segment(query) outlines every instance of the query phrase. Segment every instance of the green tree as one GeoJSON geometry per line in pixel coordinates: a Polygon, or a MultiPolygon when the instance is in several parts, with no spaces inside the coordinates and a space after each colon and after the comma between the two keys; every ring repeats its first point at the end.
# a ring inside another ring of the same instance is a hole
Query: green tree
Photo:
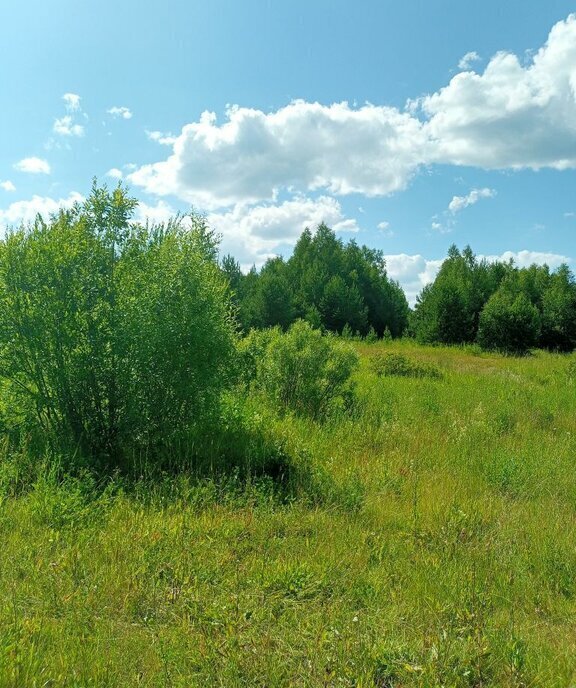
{"type": "Polygon", "coordinates": [[[279,325],[286,330],[295,319],[295,309],[293,303],[293,292],[287,276],[286,265],[282,258],[278,257],[267,261],[261,271],[254,291],[254,307],[255,325],[264,328],[279,325]]]}
{"type": "Polygon", "coordinates": [[[468,246],[461,252],[452,244],[434,282],[426,287],[418,297],[415,312],[412,319],[412,328],[417,338],[423,342],[439,342],[449,344],[456,344],[474,341],[478,330],[480,314],[486,302],[496,289],[506,273],[506,270],[495,269],[484,261],[479,261],[468,246]]]}
{"type": "Polygon", "coordinates": [[[318,311],[321,315],[323,326],[328,330],[341,331],[346,322],[355,330],[364,335],[372,325],[380,337],[387,325],[395,336],[400,336],[407,326],[409,308],[404,294],[399,285],[387,277],[383,252],[357,245],[353,240],[345,245],[330,228],[322,223],[313,235],[308,229],[303,232],[287,265],[287,274],[294,291],[294,303],[297,315],[308,319],[309,313],[318,311]]]}
{"type": "Polygon", "coordinates": [[[554,350],[565,351],[572,351],[576,346],[576,284],[568,266],[562,265],[557,271],[551,275],[549,282],[541,297],[542,320],[542,330],[540,340],[541,346],[554,350]]]}
{"type": "Polygon", "coordinates": [[[359,291],[356,285],[348,286],[340,275],[335,275],[326,284],[320,306],[323,322],[328,329],[335,332],[341,332],[347,324],[354,331],[365,331],[367,327],[367,310],[359,291]]]}

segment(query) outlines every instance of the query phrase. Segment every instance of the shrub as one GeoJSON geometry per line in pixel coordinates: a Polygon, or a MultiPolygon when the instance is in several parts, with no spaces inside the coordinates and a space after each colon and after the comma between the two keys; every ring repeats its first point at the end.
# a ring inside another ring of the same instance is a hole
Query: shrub
{"type": "Polygon", "coordinates": [[[371,361],[372,370],[380,377],[387,376],[394,376],[420,378],[442,379],[443,375],[439,368],[432,364],[420,363],[411,360],[402,354],[394,353],[387,353],[382,355],[374,356],[371,361]]]}
{"type": "Polygon", "coordinates": [[[350,347],[332,337],[324,336],[304,321],[298,321],[284,334],[278,329],[261,332],[251,332],[241,345],[246,377],[252,379],[253,385],[283,410],[290,411],[317,419],[323,416],[333,407],[343,406],[352,393],[351,375],[358,364],[358,357],[350,347]]]}
{"type": "Polygon", "coordinates": [[[191,229],[185,229],[177,218],[165,225],[139,225],[130,221],[137,203],[120,186],[111,193],[94,185],[91,196],[82,204],[53,216],[47,223],[39,216],[33,225],[9,232],[0,245],[0,373],[11,389],[33,413],[34,423],[55,443],[79,449],[81,454],[117,465],[125,453],[169,446],[187,426],[210,415],[228,378],[234,350],[234,329],[224,280],[216,264],[216,243],[201,217],[191,216],[191,229]]]}
{"type": "Polygon", "coordinates": [[[483,348],[498,350],[507,353],[519,355],[525,354],[537,343],[540,329],[540,317],[538,311],[523,292],[515,296],[507,291],[500,289],[492,295],[481,312],[478,335],[478,342],[483,348]]]}

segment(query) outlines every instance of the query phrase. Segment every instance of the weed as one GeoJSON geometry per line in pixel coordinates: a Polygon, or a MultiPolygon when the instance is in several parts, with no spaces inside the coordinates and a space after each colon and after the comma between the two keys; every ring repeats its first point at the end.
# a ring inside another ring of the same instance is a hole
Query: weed
{"type": "Polygon", "coordinates": [[[440,369],[436,366],[430,363],[420,363],[412,360],[401,354],[395,353],[386,353],[372,357],[371,365],[372,369],[379,377],[389,376],[408,377],[419,378],[442,379],[443,375],[440,369]]]}

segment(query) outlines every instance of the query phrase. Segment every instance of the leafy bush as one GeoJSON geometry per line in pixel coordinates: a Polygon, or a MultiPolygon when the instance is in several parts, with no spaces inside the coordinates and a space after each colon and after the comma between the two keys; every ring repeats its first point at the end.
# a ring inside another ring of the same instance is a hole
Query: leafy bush
{"type": "Polygon", "coordinates": [[[130,221],[137,203],[119,187],[111,193],[94,185],[91,196],[82,204],[53,216],[47,223],[39,216],[33,225],[9,232],[0,243],[0,374],[23,407],[32,411],[34,424],[53,442],[80,450],[80,454],[116,465],[127,452],[167,448],[187,427],[211,414],[228,378],[234,351],[234,330],[224,279],[216,263],[216,243],[201,217],[191,216],[191,229],[185,229],[178,219],[163,225],[139,225],[130,221]]]}
{"type": "Polygon", "coordinates": [[[387,353],[382,355],[374,356],[371,361],[371,368],[379,377],[388,376],[394,376],[420,378],[441,379],[443,376],[441,370],[433,364],[416,362],[401,354],[395,353],[387,353]]]}
{"type": "Polygon", "coordinates": [[[537,344],[540,328],[540,317],[537,309],[523,292],[515,295],[501,288],[491,296],[481,313],[478,334],[478,342],[483,348],[498,350],[507,353],[522,355],[527,353],[529,349],[537,344]]]}
{"type": "Polygon", "coordinates": [[[351,348],[331,337],[324,336],[304,321],[298,321],[284,334],[277,328],[261,332],[252,332],[241,344],[246,379],[282,409],[317,419],[323,416],[334,407],[343,406],[352,393],[351,375],[358,364],[358,357],[351,348]]]}

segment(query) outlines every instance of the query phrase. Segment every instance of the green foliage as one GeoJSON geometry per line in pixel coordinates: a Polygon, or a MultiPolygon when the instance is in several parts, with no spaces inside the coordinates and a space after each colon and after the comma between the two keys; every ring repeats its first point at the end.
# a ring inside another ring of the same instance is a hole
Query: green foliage
{"type": "Polygon", "coordinates": [[[576,284],[573,276],[565,264],[559,268],[557,272],[551,275],[547,287],[543,292],[541,301],[542,327],[540,341],[541,346],[549,349],[563,351],[572,351],[576,346],[576,284]]]}
{"type": "Polygon", "coordinates": [[[441,379],[443,376],[441,371],[435,364],[415,362],[402,354],[396,353],[386,353],[374,356],[371,358],[371,369],[380,377],[392,376],[420,378],[441,379]]]}
{"type": "Polygon", "coordinates": [[[412,320],[412,328],[418,340],[425,343],[461,344],[474,341],[478,326],[480,312],[486,300],[497,287],[507,269],[503,264],[489,264],[484,261],[479,261],[468,246],[461,254],[454,245],[449,248],[448,256],[443,263],[435,281],[424,289],[418,298],[416,307],[412,320]]]}
{"type": "Polygon", "coordinates": [[[178,218],[165,225],[142,226],[129,221],[137,204],[120,186],[112,192],[94,185],[91,195],[84,203],[44,221],[39,216],[33,225],[10,232],[0,244],[0,373],[23,407],[33,413],[31,421],[55,445],[79,450],[81,455],[116,464],[127,454],[169,446],[185,433],[189,425],[210,416],[229,377],[234,350],[234,329],[225,284],[216,262],[216,243],[201,217],[191,216],[192,229],[186,229],[178,218]]]}
{"type": "MultiPolygon", "coordinates": [[[[378,341],[378,338],[376,333],[373,327],[371,325],[369,329],[369,330],[364,339],[366,343],[374,343],[378,341]]],[[[388,329],[388,333],[391,339],[391,336],[388,329]]]]}
{"type": "Polygon", "coordinates": [[[241,345],[247,378],[252,378],[254,387],[265,395],[281,409],[317,419],[326,415],[332,409],[344,406],[352,393],[351,375],[358,364],[358,357],[351,348],[330,337],[324,336],[304,321],[298,321],[284,334],[278,329],[261,332],[251,332],[241,345]]]}
{"type": "Polygon", "coordinates": [[[516,343],[512,319],[506,322],[502,312],[499,318],[501,325],[499,335],[487,334],[485,316],[483,332],[479,333],[483,311],[494,294],[500,291],[507,293],[506,298],[513,301],[522,294],[524,300],[536,309],[541,325],[531,346],[540,346],[551,350],[570,351],[576,347],[576,284],[572,274],[565,264],[552,274],[546,265],[518,269],[511,263],[478,261],[468,246],[461,254],[456,247],[452,246],[434,282],[426,286],[418,297],[416,307],[411,317],[411,330],[418,340],[425,343],[463,344],[482,340],[487,348],[496,348],[512,352],[526,350],[526,345],[516,343]]]}
{"type": "Polygon", "coordinates": [[[482,347],[519,355],[525,354],[537,344],[540,328],[540,318],[537,308],[531,304],[524,292],[515,296],[504,289],[500,289],[489,299],[481,314],[478,335],[478,341],[482,347]]]}
{"type": "Polygon", "coordinates": [[[323,322],[328,330],[341,333],[347,327],[353,331],[360,330],[365,331],[367,324],[367,311],[359,291],[356,285],[348,286],[340,275],[334,275],[325,286],[322,299],[319,306],[323,317],[323,322]]]}
{"type": "Polygon", "coordinates": [[[236,284],[237,274],[236,265],[223,262],[222,266],[229,278],[237,299],[241,324],[246,331],[252,328],[279,325],[285,329],[297,319],[306,319],[313,327],[341,333],[346,324],[364,336],[371,326],[380,337],[387,326],[395,337],[400,336],[407,326],[409,309],[404,293],[397,283],[388,278],[382,253],[357,244],[352,241],[345,245],[327,225],[321,224],[313,235],[308,229],[303,232],[289,260],[275,258],[267,261],[259,273],[254,269],[236,284]]]}

